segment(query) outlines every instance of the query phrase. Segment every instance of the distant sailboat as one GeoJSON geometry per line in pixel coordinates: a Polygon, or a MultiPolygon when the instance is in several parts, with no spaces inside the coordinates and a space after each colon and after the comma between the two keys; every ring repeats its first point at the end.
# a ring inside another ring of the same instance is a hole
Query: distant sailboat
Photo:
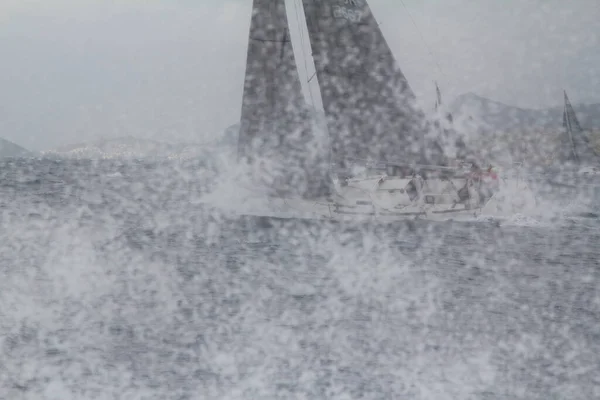
{"type": "Polygon", "coordinates": [[[564,105],[562,130],[559,143],[559,149],[558,160],[563,164],[569,164],[573,166],[580,167],[600,166],[600,159],[593,149],[585,132],[582,128],[578,120],[574,109],[567,95],[566,91],[564,91],[564,105]]]}
{"type": "Polygon", "coordinates": [[[578,203],[593,209],[600,196],[600,158],[592,147],[584,129],[579,122],[574,109],[565,90],[564,93],[564,104],[562,128],[559,138],[557,155],[555,159],[555,165],[547,170],[545,180],[551,188],[558,188],[562,192],[552,195],[572,204],[574,199],[578,199],[578,203]]]}
{"type": "Polygon", "coordinates": [[[249,37],[237,158],[250,171],[244,184],[267,200],[270,209],[301,212],[327,218],[338,218],[349,215],[377,216],[383,219],[414,218],[450,219],[454,215],[471,215],[480,213],[492,198],[494,183],[490,187],[479,172],[447,167],[448,159],[438,140],[435,128],[416,103],[416,98],[406,78],[397,65],[366,0],[302,0],[322,102],[327,122],[327,134],[320,133],[304,100],[290,36],[284,0],[254,0],[249,37]]]}

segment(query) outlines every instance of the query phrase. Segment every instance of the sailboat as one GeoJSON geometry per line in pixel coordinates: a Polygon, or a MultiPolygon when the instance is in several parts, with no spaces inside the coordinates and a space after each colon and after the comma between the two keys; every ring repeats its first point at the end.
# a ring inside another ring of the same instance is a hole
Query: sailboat
{"type": "Polygon", "coordinates": [[[563,185],[575,185],[583,179],[596,177],[600,178],[600,156],[596,153],[578,119],[566,92],[564,90],[564,104],[562,128],[559,138],[556,160],[559,171],[554,171],[553,175],[555,179],[552,182],[563,185]]]}
{"type": "Polygon", "coordinates": [[[559,160],[564,164],[568,164],[581,170],[582,174],[589,171],[600,173],[599,167],[600,165],[600,157],[596,154],[578,120],[574,109],[565,90],[564,92],[563,128],[561,134],[560,143],[559,160]]]}
{"type": "Polygon", "coordinates": [[[600,195],[600,157],[593,149],[585,131],[582,127],[566,92],[564,90],[564,105],[562,123],[554,165],[545,171],[543,181],[546,185],[541,186],[541,191],[545,197],[553,197],[566,206],[577,208],[576,215],[587,214],[594,215],[600,195]]]}
{"type": "Polygon", "coordinates": [[[433,125],[418,106],[415,95],[397,64],[366,0],[302,0],[303,8],[326,121],[326,129],[320,129],[315,122],[315,112],[305,102],[293,49],[284,0],[253,0],[238,145],[238,164],[245,166],[246,173],[240,185],[240,197],[247,196],[250,207],[240,212],[249,215],[342,219],[371,218],[389,220],[421,218],[439,220],[478,216],[489,206],[497,189],[497,179],[472,164],[450,166],[433,125]]]}

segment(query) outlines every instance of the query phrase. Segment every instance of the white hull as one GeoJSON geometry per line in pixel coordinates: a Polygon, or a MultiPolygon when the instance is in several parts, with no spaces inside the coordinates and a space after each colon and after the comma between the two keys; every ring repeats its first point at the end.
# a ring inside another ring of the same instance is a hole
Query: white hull
{"type": "MultiPolygon", "coordinates": [[[[526,208],[530,207],[535,200],[525,181],[512,179],[503,180],[502,186],[505,190],[496,191],[490,198],[482,203],[476,190],[469,190],[470,199],[460,202],[456,189],[464,186],[466,179],[445,180],[433,179],[422,182],[418,198],[411,198],[405,189],[411,180],[392,177],[374,177],[376,178],[354,179],[349,181],[347,186],[342,187],[336,182],[337,195],[330,199],[308,200],[296,198],[268,197],[254,191],[249,191],[239,199],[243,201],[231,211],[241,215],[283,218],[322,219],[338,221],[375,221],[388,222],[419,219],[434,221],[462,220],[469,221],[481,219],[504,218],[521,213],[526,208]]],[[[240,191],[235,190],[239,197],[240,191]]]]}
{"type": "Polygon", "coordinates": [[[262,209],[244,210],[243,215],[285,218],[318,219],[326,219],[338,221],[365,221],[374,220],[386,222],[421,219],[439,221],[477,218],[481,213],[481,209],[467,209],[463,207],[452,209],[441,206],[433,206],[426,208],[416,206],[408,206],[396,211],[391,211],[374,207],[359,206],[355,207],[345,207],[333,202],[308,201],[301,199],[279,198],[269,198],[266,202],[267,207],[262,209]]]}

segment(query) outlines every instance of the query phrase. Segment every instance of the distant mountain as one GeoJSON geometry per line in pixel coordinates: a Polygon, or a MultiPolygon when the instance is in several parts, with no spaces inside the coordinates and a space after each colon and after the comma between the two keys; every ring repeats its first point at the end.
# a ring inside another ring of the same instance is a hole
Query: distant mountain
{"type": "MultiPolygon", "coordinates": [[[[511,131],[527,129],[559,129],[562,123],[563,106],[541,109],[527,109],[508,105],[482,97],[472,93],[468,93],[457,97],[450,105],[450,110],[455,117],[474,118],[480,122],[482,130],[499,131],[511,131]]],[[[582,127],[589,129],[600,128],[600,104],[578,104],[574,107],[582,127]]]]}
{"type": "MultiPolygon", "coordinates": [[[[501,164],[516,162],[532,165],[546,165],[551,163],[557,153],[559,143],[558,138],[562,128],[563,106],[541,109],[528,109],[511,106],[476,95],[471,92],[458,97],[451,103],[449,109],[453,113],[456,128],[463,133],[467,139],[469,146],[486,158],[496,163],[501,164]]],[[[593,145],[600,151],[600,104],[579,104],[574,106],[579,122],[586,131],[593,145]]]]}
{"type": "Polygon", "coordinates": [[[215,155],[215,145],[200,144],[194,143],[179,143],[175,144],[162,142],[158,141],[131,137],[122,137],[124,138],[105,139],[87,143],[81,143],[64,146],[54,149],[41,152],[43,156],[50,157],[92,159],[109,159],[113,158],[136,159],[146,158],[169,159],[190,159],[194,158],[205,159],[212,159],[215,155]]]}
{"type": "Polygon", "coordinates": [[[28,150],[9,141],[4,139],[0,139],[0,158],[5,157],[28,157],[34,154],[28,150]]]}

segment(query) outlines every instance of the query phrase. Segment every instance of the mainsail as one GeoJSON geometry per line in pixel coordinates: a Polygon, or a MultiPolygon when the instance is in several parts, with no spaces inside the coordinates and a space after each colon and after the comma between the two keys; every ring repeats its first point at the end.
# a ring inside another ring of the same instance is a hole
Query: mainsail
{"type": "Polygon", "coordinates": [[[332,153],[332,162],[343,168],[354,160],[373,160],[387,162],[440,164],[444,162],[443,150],[435,140],[433,129],[427,121],[424,112],[417,107],[416,98],[404,75],[397,65],[374,16],[365,0],[302,0],[318,79],[327,120],[332,153]]]}
{"type": "Polygon", "coordinates": [[[326,194],[329,189],[326,178],[327,166],[323,167],[324,159],[322,155],[327,146],[317,142],[312,128],[311,115],[303,96],[290,36],[284,0],[254,0],[250,30],[238,146],[238,159],[247,163],[251,167],[253,183],[259,183],[261,187],[267,188],[277,195],[292,195],[310,198],[326,194]]]}
{"type": "Polygon", "coordinates": [[[564,95],[564,101],[565,105],[563,113],[563,129],[561,134],[559,158],[564,163],[572,163],[577,165],[588,164],[598,164],[598,157],[592,148],[590,143],[576,116],[575,112],[571,104],[565,90],[564,95]]]}

